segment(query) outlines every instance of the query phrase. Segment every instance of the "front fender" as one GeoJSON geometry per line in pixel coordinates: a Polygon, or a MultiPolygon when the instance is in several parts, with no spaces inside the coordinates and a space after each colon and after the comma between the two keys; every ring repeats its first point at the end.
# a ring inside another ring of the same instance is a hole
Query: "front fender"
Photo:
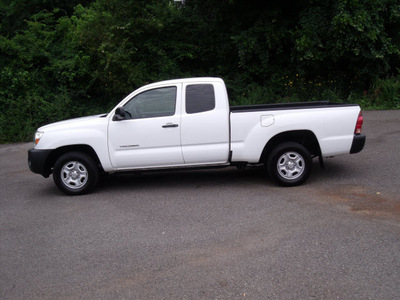
{"type": "Polygon", "coordinates": [[[109,159],[107,137],[107,118],[98,118],[85,123],[77,123],[49,126],[38,129],[44,133],[38,144],[33,148],[36,150],[53,150],[76,145],[85,145],[92,148],[96,154],[104,170],[109,171],[113,170],[109,159]]]}

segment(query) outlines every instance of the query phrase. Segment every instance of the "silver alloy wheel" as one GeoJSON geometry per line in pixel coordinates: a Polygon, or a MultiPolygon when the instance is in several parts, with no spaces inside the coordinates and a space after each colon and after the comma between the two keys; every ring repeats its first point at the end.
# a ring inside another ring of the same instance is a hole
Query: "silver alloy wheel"
{"type": "Polygon", "coordinates": [[[78,161],[70,161],[66,163],[65,163],[63,167],[61,169],[61,178],[64,185],[71,189],[78,189],[84,186],[88,181],[88,172],[86,168],[83,164],[78,161]]]}
{"type": "Polygon", "coordinates": [[[299,153],[295,152],[291,151],[293,152],[287,152],[281,155],[278,160],[277,163],[277,169],[279,173],[284,179],[289,180],[294,180],[300,177],[303,173],[305,169],[305,162],[303,158],[299,153]]]}

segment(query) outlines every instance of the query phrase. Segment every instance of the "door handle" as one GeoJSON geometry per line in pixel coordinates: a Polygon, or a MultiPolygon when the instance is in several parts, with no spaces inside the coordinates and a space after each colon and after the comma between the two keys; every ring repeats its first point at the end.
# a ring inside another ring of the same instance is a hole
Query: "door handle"
{"type": "Polygon", "coordinates": [[[178,124],[168,123],[164,125],[163,124],[162,128],[171,128],[178,127],[178,124]]]}

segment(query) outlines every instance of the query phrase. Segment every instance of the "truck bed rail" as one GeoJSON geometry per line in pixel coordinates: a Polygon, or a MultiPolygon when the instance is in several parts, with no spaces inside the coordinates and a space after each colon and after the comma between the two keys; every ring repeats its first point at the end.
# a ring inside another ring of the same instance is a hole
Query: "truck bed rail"
{"type": "Polygon", "coordinates": [[[284,103],[262,104],[255,105],[233,106],[230,107],[230,111],[233,113],[238,112],[248,112],[252,111],[271,110],[290,110],[295,109],[316,108],[320,108],[325,107],[323,108],[336,107],[357,106],[357,104],[350,104],[334,103],[327,101],[311,101],[309,102],[304,102],[284,103]]]}

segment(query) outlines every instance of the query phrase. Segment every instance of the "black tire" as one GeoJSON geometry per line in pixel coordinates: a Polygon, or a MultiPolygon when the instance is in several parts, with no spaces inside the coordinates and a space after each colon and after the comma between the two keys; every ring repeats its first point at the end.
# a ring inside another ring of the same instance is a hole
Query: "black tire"
{"type": "Polygon", "coordinates": [[[93,159],[87,154],[80,152],[70,152],[64,154],[58,158],[54,165],[53,172],[53,179],[57,187],[63,192],[68,195],[80,195],[85,194],[93,190],[97,183],[99,178],[99,170],[93,159]]]}
{"type": "Polygon", "coordinates": [[[312,160],[309,150],[302,145],[294,142],[286,142],[281,144],[280,144],[273,149],[268,157],[267,166],[268,173],[271,179],[272,179],[282,186],[296,186],[302,184],[309,176],[311,172],[312,160]]]}

